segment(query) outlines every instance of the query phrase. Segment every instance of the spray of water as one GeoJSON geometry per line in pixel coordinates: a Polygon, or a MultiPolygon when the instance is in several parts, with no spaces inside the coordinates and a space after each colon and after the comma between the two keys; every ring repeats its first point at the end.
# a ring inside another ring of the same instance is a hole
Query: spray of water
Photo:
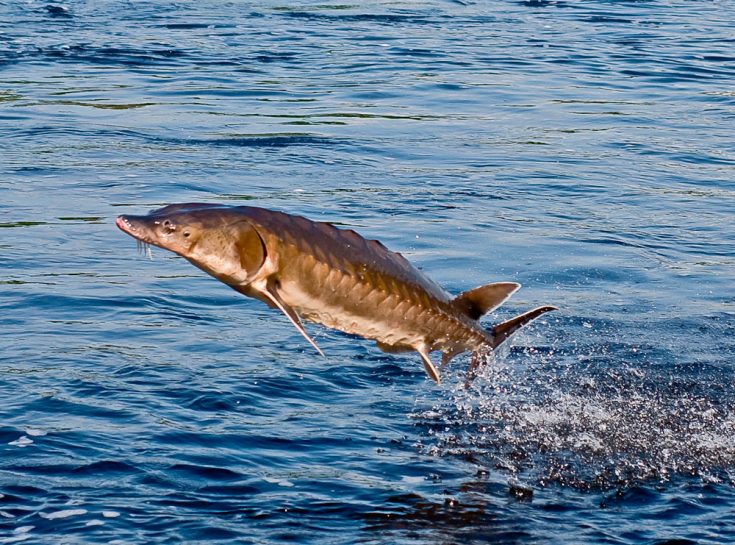
{"type": "Polygon", "coordinates": [[[735,397],[731,391],[732,370],[714,359],[684,356],[675,342],[665,348],[633,346],[620,339],[611,343],[605,334],[595,343],[577,347],[560,338],[554,343],[561,348],[519,347],[499,353],[472,387],[465,390],[460,372],[440,403],[416,411],[414,417],[423,434],[419,448],[435,456],[460,456],[488,469],[508,472],[512,480],[536,486],[555,484],[585,489],[621,488],[645,482],[665,482],[679,475],[695,476],[710,482],[731,482],[731,472],[735,467],[735,397]]]}

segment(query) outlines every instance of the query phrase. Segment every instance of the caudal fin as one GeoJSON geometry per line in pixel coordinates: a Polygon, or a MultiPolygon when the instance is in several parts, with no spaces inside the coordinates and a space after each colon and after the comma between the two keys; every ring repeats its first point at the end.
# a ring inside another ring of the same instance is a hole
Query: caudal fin
{"type": "Polygon", "coordinates": [[[496,325],[491,329],[492,341],[492,349],[496,348],[521,328],[547,312],[558,309],[552,306],[542,306],[529,311],[496,325]]]}
{"type": "Polygon", "coordinates": [[[492,351],[496,348],[521,328],[545,313],[551,311],[558,309],[552,306],[542,306],[529,311],[496,325],[490,331],[492,339],[491,342],[473,353],[465,383],[465,387],[468,387],[477,375],[482,367],[487,361],[492,351]]]}

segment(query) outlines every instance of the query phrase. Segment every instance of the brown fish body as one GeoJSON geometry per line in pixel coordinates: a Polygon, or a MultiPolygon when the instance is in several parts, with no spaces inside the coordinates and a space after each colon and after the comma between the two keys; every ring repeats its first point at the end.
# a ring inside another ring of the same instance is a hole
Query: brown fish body
{"type": "Polygon", "coordinates": [[[435,350],[442,350],[459,341],[466,350],[473,350],[488,341],[487,333],[474,321],[459,313],[452,306],[450,296],[398,254],[389,251],[379,242],[365,239],[353,231],[338,229],[329,224],[312,222],[306,219],[261,209],[242,209],[263,238],[269,255],[274,256],[273,268],[278,279],[281,296],[303,318],[342,331],[375,340],[387,346],[409,350],[422,341],[435,350]]]}
{"type": "Polygon", "coordinates": [[[520,287],[514,283],[498,283],[480,287],[454,298],[415,268],[401,255],[388,250],[378,241],[365,239],[354,231],[338,229],[330,224],[256,207],[230,207],[200,204],[169,205],[146,216],[120,216],[117,223],[122,230],[143,242],[172,250],[241,293],[258,299],[282,311],[312,345],[321,352],[300,323],[301,319],[377,341],[378,347],[387,352],[416,350],[421,356],[428,374],[438,383],[439,376],[428,355],[431,351],[442,350],[444,364],[457,354],[466,351],[474,352],[473,368],[478,365],[480,352],[492,350],[516,330],[554,307],[540,307],[487,331],[479,324],[478,317],[499,305],[520,287]]]}

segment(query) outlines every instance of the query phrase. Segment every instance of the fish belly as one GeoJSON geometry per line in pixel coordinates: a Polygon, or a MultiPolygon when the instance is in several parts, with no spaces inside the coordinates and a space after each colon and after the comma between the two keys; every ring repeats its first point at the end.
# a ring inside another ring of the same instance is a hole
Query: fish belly
{"type": "Polygon", "coordinates": [[[311,290],[305,289],[297,283],[283,283],[280,292],[284,300],[293,307],[302,319],[317,323],[347,333],[378,341],[390,345],[400,345],[415,346],[424,341],[424,334],[406,319],[397,316],[396,309],[386,298],[382,303],[374,297],[361,297],[361,293],[354,293],[347,296],[340,296],[333,293],[315,295],[311,290]]]}

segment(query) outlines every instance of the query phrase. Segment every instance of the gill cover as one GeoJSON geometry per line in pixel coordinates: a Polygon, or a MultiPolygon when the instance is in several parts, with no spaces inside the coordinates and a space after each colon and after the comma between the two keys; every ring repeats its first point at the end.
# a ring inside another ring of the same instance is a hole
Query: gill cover
{"type": "Polygon", "coordinates": [[[238,221],[232,227],[235,250],[239,258],[241,267],[247,272],[248,277],[254,276],[260,269],[263,265],[267,256],[265,244],[258,232],[248,221],[238,221]]]}
{"type": "MultiPolygon", "coordinates": [[[[267,257],[267,252],[265,244],[258,232],[248,221],[240,221],[231,226],[234,230],[233,236],[236,250],[239,256],[241,266],[247,273],[248,281],[252,281],[254,277],[262,267],[267,257]]],[[[267,279],[264,287],[257,288],[251,285],[232,286],[235,290],[248,296],[255,296],[260,295],[272,308],[277,308],[283,313],[299,332],[315,349],[321,356],[325,355],[316,343],[306,331],[297,312],[283,300],[279,292],[278,283],[274,277],[267,279]]]]}

